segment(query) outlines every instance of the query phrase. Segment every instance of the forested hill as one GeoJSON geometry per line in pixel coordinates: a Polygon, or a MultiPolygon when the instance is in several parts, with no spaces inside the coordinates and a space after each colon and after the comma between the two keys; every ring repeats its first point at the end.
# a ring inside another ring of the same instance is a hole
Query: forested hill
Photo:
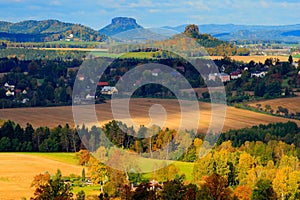
{"type": "Polygon", "coordinates": [[[45,20],[41,21],[29,20],[28,21],[24,21],[16,23],[12,23],[3,21],[0,22],[0,39],[4,39],[19,42],[25,42],[29,41],[36,42],[52,41],[65,40],[72,40],[77,41],[75,40],[92,41],[103,41],[107,37],[97,31],[85,26],[79,24],[67,23],[56,20],[45,20]]]}
{"type": "Polygon", "coordinates": [[[166,45],[172,45],[176,44],[180,47],[177,49],[181,49],[185,48],[188,49],[189,53],[193,55],[188,55],[191,56],[197,56],[198,53],[199,55],[199,48],[200,46],[205,48],[209,55],[213,56],[214,55],[224,56],[241,55],[249,55],[250,51],[247,49],[243,48],[239,48],[232,44],[229,44],[228,42],[220,40],[216,38],[209,34],[204,34],[199,32],[199,29],[197,25],[191,24],[192,25],[187,25],[184,32],[180,34],[174,35],[172,38],[158,43],[163,43],[164,47],[166,45]],[[185,41],[186,37],[193,38],[194,38],[199,45],[199,46],[194,47],[190,46],[183,47],[188,44],[185,41]]]}

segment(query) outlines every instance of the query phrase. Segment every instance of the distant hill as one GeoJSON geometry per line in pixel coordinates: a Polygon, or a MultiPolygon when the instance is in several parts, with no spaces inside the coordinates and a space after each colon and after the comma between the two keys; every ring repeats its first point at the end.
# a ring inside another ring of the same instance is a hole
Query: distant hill
{"type": "MultiPolygon", "coordinates": [[[[228,41],[249,40],[255,41],[262,40],[284,41],[285,42],[300,42],[300,34],[299,36],[300,28],[300,24],[291,25],[273,26],[249,25],[243,25],[225,24],[221,25],[217,24],[206,24],[204,25],[199,25],[199,29],[200,33],[206,33],[210,34],[219,39],[228,41]]],[[[167,26],[162,28],[170,29],[181,32],[185,29],[186,25],[182,25],[174,27],[167,26]]]]}
{"type": "Polygon", "coordinates": [[[110,24],[99,30],[99,32],[106,35],[111,36],[127,31],[134,29],[143,29],[143,27],[137,23],[135,19],[127,17],[117,17],[112,19],[111,24],[110,24]]]}
{"type": "Polygon", "coordinates": [[[192,24],[186,26],[183,33],[173,35],[170,39],[165,40],[156,42],[157,46],[170,47],[170,49],[175,48],[179,52],[185,54],[190,57],[193,57],[209,55],[213,56],[214,55],[222,56],[243,55],[249,55],[250,51],[245,48],[239,48],[234,45],[216,38],[209,34],[200,33],[199,29],[197,25],[192,24]],[[187,38],[192,38],[197,43],[191,43],[187,41],[187,38]],[[206,51],[203,51],[203,46],[206,51]]]}
{"type": "Polygon", "coordinates": [[[41,21],[29,20],[28,21],[24,21],[16,23],[12,23],[3,21],[0,21],[0,39],[2,39],[19,42],[40,42],[49,41],[68,40],[72,40],[95,41],[102,41],[106,39],[106,36],[88,27],[79,24],[67,23],[56,20],[45,20],[41,21]]]}

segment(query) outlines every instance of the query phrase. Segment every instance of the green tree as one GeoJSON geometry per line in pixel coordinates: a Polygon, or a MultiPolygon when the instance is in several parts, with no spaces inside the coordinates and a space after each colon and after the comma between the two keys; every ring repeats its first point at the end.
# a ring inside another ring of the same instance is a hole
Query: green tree
{"type": "Polygon", "coordinates": [[[272,186],[272,184],[270,180],[267,180],[261,179],[259,180],[258,180],[254,187],[253,192],[251,198],[253,200],[276,200],[277,198],[277,196],[272,186]]]}
{"type": "Polygon", "coordinates": [[[293,63],[293,59],[292,55],[290,55],[288,60],[291,65],[293,63]]]}
{"type": "Polygon", "coordinates": [[[82,190],[80,191],[76,194],[76,200],[85,200],[85,192],[82,190]]]}

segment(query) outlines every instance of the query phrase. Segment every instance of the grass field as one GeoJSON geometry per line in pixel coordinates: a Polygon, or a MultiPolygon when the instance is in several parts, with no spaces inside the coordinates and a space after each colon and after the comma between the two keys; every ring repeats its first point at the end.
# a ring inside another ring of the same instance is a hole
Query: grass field
{"type": "MultiPolygon", "coordinates": [[[[32,108],[0,109],[0,119],[12,120],[25,126],[28,121],[30,123],[35,127],[43,126],[54,127],[59,124],[64,125],[67,123],[70,125],[74,125],[72,110],[72,106],[66,106],[62,107],[32,108]]],[[[155,99],[131,99],[130,104],[130,114],[136,126],[149,124],[151,120],[149,117],[149,109],[156,104],[163,106],[167,114],[167,119],[164,126],[175,129],[179,127],[181,116],[180,106],[177,100],[155,99]]],[[[253,126],[259,124],[263,124],[279,122],[287,122],[288,119],[258,113],[232,107],[227,107],[226,117],[223,131],[231,129],[236,129],[253,126]]],[[[206,131],[211,121],[211,104],[207,103],[199,102],[199,106],[200,110],[187,110],[187,114],[191,120],[188,120],[184,128],[189,129],[194,129],[193,123],[192,119],[196,119],[200,114],[200,120],[198,128],[200,131],[206,131]]],[[[99,123],[95,122],[94,125],[102,125],[113,119],[117,119],[112,114],[110,101],[106,102],[108,103],[96,105],[96,113],[99,123]]],[[[84,119],[90,117],[86,106],[82,106],[81,115],[84,119]]],[[[159,115],[154,117],[158,123],[165,120],[165,115],[159,115]]],[[[117,118],[124,122],[128,122],[128,118],[117,118]]],[[[222,112],[217,104],[216,110],[222,112]]],[[[300,125],[300,121],[294,121],[300,125]]]]}
{"type": "Polygon", "coordinates": [[[63,153],[50,154],[46,153],[45,154],[39,153],[0,153],[0,199],[20,199],[23,197],[30,198],[33,194],[34,188],[31,188],[30,186],[35,175],[42,173],[48,172],[53,175],[59,168],[64,176],[72,174],[82,175],[81,174],[83,167],[75,164],[69,164],[73,163],[74,153],[69,154],[63,153]]]}
{"type": "Polygon", "coordinates": [[[281,106],[288,109],[289,111],[289,113],[293,113],[300,112],[300,93],[297,93],[298,96],[290,98],[282,98],[269,100],[265,100],[252,103],[248,104],[253,107],[257,107],[256,104],[261,104],[261,108],[265,109],[265,105],[270,105],[272,110],[276,111],[274,113],[278,110],[278,106],[281,106]]]}
{"type": "Polygon", "coordinates": [[[295,54],[297,55],[293,55],[293,58],[298,59],[300,59],[300,54],[295,54]]]}

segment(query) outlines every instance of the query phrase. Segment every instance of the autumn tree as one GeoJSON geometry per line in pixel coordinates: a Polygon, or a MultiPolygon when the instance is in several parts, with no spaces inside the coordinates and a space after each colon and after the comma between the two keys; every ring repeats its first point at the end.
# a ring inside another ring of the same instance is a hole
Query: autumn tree
{"type": "Polygon", "coordinates": [[[72,189],[71,185],[67,184],[65,184],[61,174],[60,170],[57,170],[57,171],[53,178],[49,179],[45,176],[37,175],[39,176],[35,177],[34,182],[31,184],[36,187],[34,194],[34,197],[31,197],[31,200],[45,200],[43,199],[52,200],[72,200],[73,194],[71,191],[72,189]]]}
{"type": "Polygon", "coordinates": [[[241,185],[242,186],[237,186],[239,187],[235,188],[233,195],[235,197],[239,200],[251,200],[252,193],[252,189],[250,187],[241,185]]]}
{"type": "Polygon", "coordinates": [[[214,198],[214,199],[219,200],[225,200],[230,199],[230,197],[232,192],[230,188],[228,188],[228,182],[226,177],[222,177],[221,175],[215,173],[210,176],[207,176],[203,177],[204,184],[208,187],[210,192],[214,198]]]}

